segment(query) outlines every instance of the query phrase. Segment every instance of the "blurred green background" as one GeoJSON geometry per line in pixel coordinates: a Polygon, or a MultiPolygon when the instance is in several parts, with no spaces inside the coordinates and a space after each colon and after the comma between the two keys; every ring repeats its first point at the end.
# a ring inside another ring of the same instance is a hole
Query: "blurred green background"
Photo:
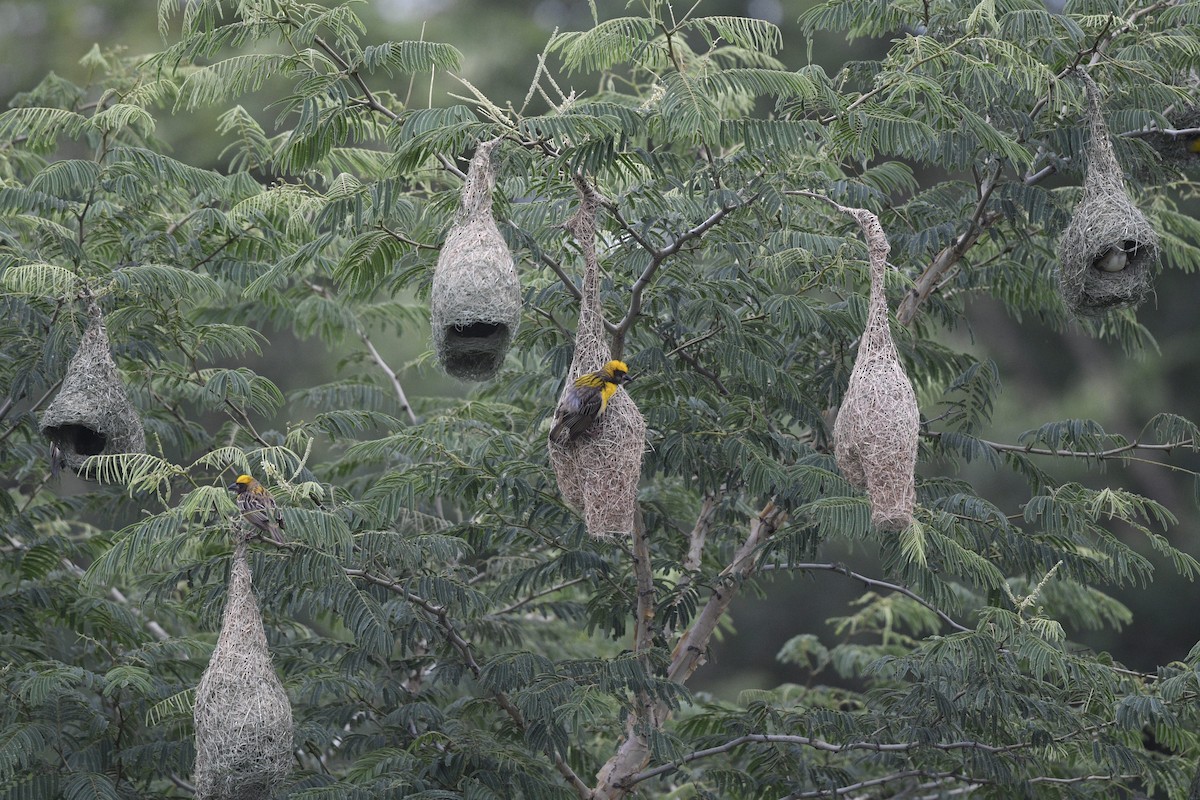
{"type": "MultiPolygon", "coordinates": [[[[1059,334],[1033,319],[1014,320],[1000,305],[984,300],[972,306],[968,327],[946,333],[947,342],[997,362],[1005,389],[985,439],[1013,443],[1022,432],[1051,420],[1084,416],[1132,439],[1153,414],[1166,410],[1193,419],[1200,417],[1197,375],[1200,371],[1194,276],[1170,271],[1159,277],[1156,296],[1139,312],[1159,347],[1134,357],[1074,332],[1059,334]]],[[[589,28],[592,13],[586,0],[376,0],[360,8],[371,42],[420,38],[451,43],[466,55],[462,76],[498,103],[522,104],[540,52],[553,31],[589,28]]],[[[94,46],[133,55],[161,48],[154,6],[142,0],[83,2],[76,0],[0,0],[0,46],[4,55],[0,78],[0,98],[6,103],[53,71],[79,83],[88,79],[79,59],[94,46]]],[[[822,573],[803,578],[780,575],[768,580],[760,597],[744,596],[733,609],[734,631],[726,631],[710,665],[700,672],[695,688],[721,693],[803,679],[798,671],[774,661],[780,646],[794,635],[810,631],[832,645],[833,632],[823,621],[842,612],[865,588],[841,576],[822,573]]],[[[1152,587],[1131,587],[1115,592],[1134,612],[1134,623],[1124,630],[1085,633],[1080,639],[1142,670],[1183,656],[1200,637],[1200,616],[1188,611],[1199,590],[1163,564],[1152,587]]],[[[1200,470],[1200,455],[1179,452],[1147,457],[1184,470],[1139,461],[1088,471],[1079,463],[1042,463],[1056,475],[1092,486],[1117,485],[1148,496],[1171,508],[1181,519],[1168,534],[1175,546],[1200,557],[1199,491],[1190,470],[1200,470]]],[[[780,25],[784,35],[783,61],[794,68],[815,60],[832,73],[847,60],[880,54],[888,43],[858,40],[851,45],[830,35],[812,43],[798,34],[795,20],[811,3],[782,0],[702,0],[700,13],[754,16],[780,25]]],[[[266,331],[272,344],[262,358],[246,363],[286,391],[371,366],[282,332],[266,331]]],[[[420,358],[429,348],[428,330],[419,330],[379,343],[390,363],[410,365],[403,375],[413,404],[468,388],[443,376],[420,358]]],[[[158,130],[177,158],[198,166],[219,168],[224,142],[215,134],[215,112],[162,119],[158,130]]],[[[962,476],[1010,514],[1020,513],[1021,488],[1011,477],[974,464],[962,476]]],[[[435,86],[383,86],[416,105],[453,103],[447,94],[462,87],[441,77],[435,86]]],[[[883,578],[870,552],[822,552],[822,560],[844,562],[863,573],[883,578]]],[[[272,87],[242,103],[266,122],[274,119],[272,87]]],[[[602,17],[624,14],[624,2],[597,0],[602,17]]],[[[562,78],[563,90],[591,91],[587,78],[562,78]]],[[[921,465],[922,475],[942,475],[951,467],[937,463],[921,465]]]]}

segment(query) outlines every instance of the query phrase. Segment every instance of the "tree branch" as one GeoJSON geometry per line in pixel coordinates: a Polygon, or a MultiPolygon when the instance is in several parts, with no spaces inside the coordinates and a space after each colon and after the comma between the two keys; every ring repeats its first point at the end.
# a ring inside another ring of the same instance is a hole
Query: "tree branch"
{"type": "MultiPolygon", "coordinates": [[[[702,236],[734,210],[741,207],[745,203],[731,206],[723,205],[705,220],[677,237],[670,244],[652,251],[650,262],[639,276],[631,288],[629,304],[624,317],[616,324],[613,336],[613,353],[618,356],[623,350],[625,337],[640,314],[642,306],[642,296],[665,259],[678,252],[684,245],[702,236]]],[[[638,236],[639,244],[646,248],[647,243],[638,236]]],[[[626,230],[632,231],[632,227],[625,225],[626,230]]],[[[615,213],[615,209],[609,209],[611,213],[615,213]]]]}
{"type": "Polygon", "coordinates": [[[372,359],[376,364],[388,377],[397,395],[402,408],[406,412],[411,424],[416,425],[417,419],[396,372],[392,369],[379,352],[365,331],[359,330],[359,335],[366,346],[372,359]]]}
{"type": "Polygon", "coordinates": [[[906,326],[913,320],[919,308],[940,284],[943,276],[956,266],[965,254],[992,224],[1003,217],[1002,213],[986,211],[986,207],[998,183],[1002,165],[997,163],[990,177],[984,179],[980,182],[976,205],[966,230],[956,238],[953,244],[943,249],[915,281],[914,285],[901,301],[897,309],[897,321],[906,326]]]}
{"type": "MultiPolygon", "coordinates": [[[[1010,444],[978,439],[980,443],[998,452],[1013,452],[1034,455],[1103,460],[1123,457],[1131,452],[1140,450],[1162,452],[1170,452],[1177,449],[1197,450],[1197,443],[1192,438],[1171,442],[1154,444],[1135,441],[1127,444],[1102,450],[1088,451],[1035,447],[1031,445],[1010,444]]],[[[939,439],[944,432],[932,431],[922,431],[921,435],[930,439],[939,439]]]]}
{"type": "MultiPolygon", "coordinates": [[[[769,501],[761,512],[750,521],[749,533],[729,564],[717,578],[712,595],[680,639],[673,652],[667,672],[667,678],[683,685],[707,657],[707,649],[712,636],[740,587],[756,570],[758,548],[787,520],[787,513],[769,501]]],[[[597,775],[597,786],[593,793],[593,800],[620,800],[632,789],[627,780],[644,768],[649,759],[649,750],[645,736],[638,729],[639,724],[661,726],[670,715],[670,708],[660,702],[631,717],[627,726],[625,738],[597,775]]]]}
{"type": "Polygon", "coordinates": [[[735,738],[723,744],[689,753],[674,761],[637,774],[627,779],[626,784],[630,786],[677,770],[686,763],[726,753],[747,744],[758,743],[775,743],[799,745],[830,753],[839,753],[851,751],[864,751],[884,753],[905,752],[926,748],[940,751],[975,750],[993,754],[1010,752],[1035,747],[1031,742],[1023,742],[1010,745],[998,746],[970,740],[944,743],[932,742],[918,742],[882,743],[861,741],[838,744],[812,737],[782,734],[747,734],[735,738]]]}
{"type": "Polygon", "coordinates": [[[762,571],[792,570],[809,571],[827,571],[836,573],[860,582],[870,588],[887,590],[906,596],[930,610],[944,623],[957,632],[970,632],[974,630],[959,623],[929,601],[902,585],[873,578],[854,571],[844,565],[835,563],[793,563],[777,565],[764,565],[762,571]]]}

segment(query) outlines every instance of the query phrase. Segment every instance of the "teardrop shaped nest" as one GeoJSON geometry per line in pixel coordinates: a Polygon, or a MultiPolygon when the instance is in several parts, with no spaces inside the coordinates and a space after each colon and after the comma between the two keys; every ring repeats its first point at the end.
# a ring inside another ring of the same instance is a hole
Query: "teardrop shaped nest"
{"type": "Polygon", "coordinates": [[[913,387],[899,358],[891,332],[884,284],[889,243],[876,216],[867,211],[838,206],[857,220],[866,237],[869,251],[871,286],[867,320],[847,389],[834,424],[835,458],[842,473],[851,484],[866,491],[870,501],[872,524],[880,530],[901,531],[912,523],[915,504],[915,471],[920,422],[919,411],[913,387]]]}
{"type": "Polygon", "coordinates": [[[433,274],[431,301],[431,321],[433,342],[438,361],[447,373],[462,380],[480,381],[492,378],[501,367],[519,326],[521,306],[521,289],[512,255],[499,231],[492,213],[492,192],[495,180],[492,153],[499,139],[479,144],[469,167],[462,193],[462,204],[441,248],[433,274]]]}
{"type": "Polygon", "coordinates": [[[1068,309],[1078,317],[1101,316],[1110,310],[1138,306],[1151,291],[1159,260],[1159,239],[1153,227],[1131,199],[1104,120],[1098,88],[1089,76],[1080,72],[1087,96],[1090,139],[1086,149],[1087,162],[1082,197],[1058,243],[1060,293],[1068,309]]]}
{"type": "Polygon", "coordinates": [[[42,416],[40,422],[41,433],[48,439],[60,462],[85,478],[82,465],[89,456],[123,453],[143,453],[146,448],[144,431],[139,415],[131,403],[113,358],[102,315],[94,301],[88,305],[89,322],[78,347],[68,365],[60,390],[42,416]]]}
{"type": "Polygon", "coordinates": [[[194,711],[196,757],[195,764],[196,797],[205,800],[245,800],[271,797],[290,774],[293,762],[293,718],[289,698],[272,664],[261,615],[253,590],[245,543],[240,541],[232,559],[227,600],[217,644],[197,687],[194,711]]]}

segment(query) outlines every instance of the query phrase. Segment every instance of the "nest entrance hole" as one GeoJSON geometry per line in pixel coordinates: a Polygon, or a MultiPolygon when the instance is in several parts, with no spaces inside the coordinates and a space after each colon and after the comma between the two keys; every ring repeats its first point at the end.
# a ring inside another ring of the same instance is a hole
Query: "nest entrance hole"
{"type": "Polygon", "coordinates": [[[492,323],[477,321],[466,325],[447,325],[445,331],[447,340],[460,339],[475,340],[504,339],[509,336],[509,327],[502,323],[492,323]]]}
{"type": "Polygon", "coordinates": [[[47,437],[63,451],[85,457],[103,454],[109,438],[104,434],[85,425],[77,424],[66,424],[64,425],[47,427],[44,432],[47,437]]]}
{"type": "Polygon", "coordinates": [[[494,374],[503,362],[513,331],[508,324],[477,321],[464,325],[449,324],[443,327],[444,340],[441,352],[444,367],[449,374],[461,377],[476,379],[494,374]]]}

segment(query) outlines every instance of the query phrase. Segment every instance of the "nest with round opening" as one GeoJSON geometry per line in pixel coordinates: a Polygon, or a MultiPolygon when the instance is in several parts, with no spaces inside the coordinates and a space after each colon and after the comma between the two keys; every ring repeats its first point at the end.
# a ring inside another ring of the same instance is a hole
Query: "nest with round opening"
{"type": "Polygon", "coordinates": [[[492,192],[495,181],[492,153],[499,139],[480,143],[470,164],[462,192],[461,206],[441,248],[433,274],[431,301],[432,336],[437,359],[447,373],[462,380],[482,381],[492,378],[501,366],[519,326],[521,306],[521,289],[512,255],[498,229],[492,214],[492,192]]]}
{"type": "Polygon", "coordinates": [[[146,449],[145,435],[139,415],[131,403],[113,358],[102,315],[95,302],[88,304],[89,321],[78,347],[68,365],[60,390],[41,417],[40,429],[51,445],[55,467],[62,463],[85,478],[83,464],[89,456],[125,453],[143,453],[146,449]]]}
{"type": "MultiPolygon", "coordinates": [[[[567,503],[582,513],[588,533],[596,538],[632,534],[647,424],[632,398],[621,388],[609,400],[605,411],[587,432],[565,444],[548,438],[550,460],[561,493],[567,503]]],[[[582,201],[578,212],[566,226],[579,241],[584,257],[584,280],[574,355],[563,393],[567,393],[579,375],[600,369],[611,358],[605,339],[599,296],[599,267],[595,249],[597,198],[593,190],[581,181],[576,181],[582,201]]]]}
{"type": "Polygon", "coordinates": [[[912,523],[915,504],[915,471],[920,420],[914,390],[900,360],[891,334],[885,290],[886,259],[891,248],[876,215],[864,210],[839,206],[840,210],[853,216],[864,232],[868,246],[871,282],[867,320],[847,389],[834,424],[835,457],[841,471],[850,483],[866,491],[870,502],[872,523],[879,530],[901,531],[912,523]]]}
{"type": "Polygon", "coordinates": [[[291,704],[272,664],[259,607],[253,591],[245,541],[238,542],[231,564],[227,604],[223,613],[221,630],[212,657],[197,686],[194,713],[196,755],[194,775],[197,799],[204,800],[257,800],[270,797],[287,778],[293,765],[293,722],[291,704]]]}
{"type": "Polygon", "coordinates": [[[1099,316],[1110,310],[1138,306],[1150,292],[1159,258],[1159,239],[1153,227],[1131,199],[1104,120],[1097,86],[1089,76],[1080,72],[1087,96],[1090,137],[1086,150],[1086,168],[1081,199],[1058,243],[1059,289],[1066,305],[1077,317],[1099,316]]]}

